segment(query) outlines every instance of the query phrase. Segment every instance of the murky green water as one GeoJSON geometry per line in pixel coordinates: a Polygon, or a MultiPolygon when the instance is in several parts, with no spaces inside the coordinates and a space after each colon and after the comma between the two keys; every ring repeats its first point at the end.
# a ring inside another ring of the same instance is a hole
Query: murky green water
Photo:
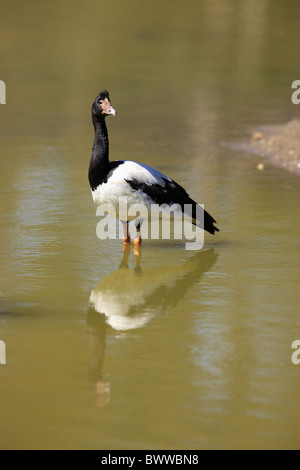
{"type": "Polygon", "coordinates": [[[284,122],[300,113],[291,102],[291,82],[299,78],[299,2],[277,2],[265,0],[199,2],[155,1],[142,4],[138,1],[26,2],[4,0],[1,4],[0,79],[7,83],[7,104],[0,106],[0,135],[1,157],[0,190],[1,295],[0,338],[7,345],[6,365],[0,365],[0,448],[185,449],[236,448],[299,448],[299,390],[300,366],[291,364],[292,342],[300,337],[299,307],[300,237],[299,212],[300,178],[271,167],[260,173],[255,166],[261,159],[227,149],[221,143],[243,138],[252,125],[284,122]],[[90,115],[91,102],[103,86],[109,89],[118,117],[108,120],[112,159],[134,159],[157,167],[187,188],[217,219],[221,232],[214,237],[207,236],[204,251],[186,252],[182,242],[144,242],[140,261],[132,252],[123,254],[119,240],[98,241],[95,231],[98,221],[88,187],[87,173],[93,137],[90,115]]]}

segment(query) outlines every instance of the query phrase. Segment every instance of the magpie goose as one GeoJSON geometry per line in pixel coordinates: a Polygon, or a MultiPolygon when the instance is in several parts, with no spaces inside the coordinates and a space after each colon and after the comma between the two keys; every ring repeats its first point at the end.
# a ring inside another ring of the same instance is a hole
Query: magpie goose
{"type": "MultiPolygon", "coordinates": [[[[144,204],[149,210],[152,204],[173,206],[175,203],[183,212],[189,210],[189,215],[192,223],[212,234],[220,230],[213,224],[217,221],[192,199],[187,192],[177,183],[157,170],[145,164],[122,160],[109,162],[109,146],[108,133],[105,119],[109,115],[116,115],[115,111],[111,104],[108,91],[104,89],[99,93],[94,102],[91,109],[95,135],[88,176],[94,202],[98,205],[104,204],[112,204],[118,217],[118,211],[120,198],[127,197],[127,204],[144,204]],[[204,219],[204,227],[202,222],[200,218],[204,219]],[[199,214],[203,216],[199,218],[199,214]]],[[[128,220],[123,221],[124,234],[123,243],[130,243],[130,236],[128,230],[128,220]]],[[[137,218],[137,236],[134,240],[135,245],[141,245],[140,222],[137,218]]]]}

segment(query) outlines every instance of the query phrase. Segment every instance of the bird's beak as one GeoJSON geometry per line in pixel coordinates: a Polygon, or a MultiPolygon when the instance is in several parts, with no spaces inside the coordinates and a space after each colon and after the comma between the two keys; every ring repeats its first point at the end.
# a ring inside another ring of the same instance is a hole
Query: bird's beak
{"type": "Polygon", "coordinates": [[[116,111],[110,104],[109,110],[108,108],[108,113],[106,114],[112,114],[114,117],[116,115],[116,111]]]}

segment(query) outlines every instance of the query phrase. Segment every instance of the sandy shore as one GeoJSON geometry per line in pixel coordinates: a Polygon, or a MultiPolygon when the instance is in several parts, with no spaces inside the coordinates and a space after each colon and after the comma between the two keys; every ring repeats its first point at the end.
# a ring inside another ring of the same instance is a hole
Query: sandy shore
{"type": "Polygon", "coordinates": [[[258,170],[263,170],[266,163],[268,163],[283,168],[300,175],[300,120],[293,120],[285,124],[259,128],[254,132],[249,140],[233,146],[235,149],[239,149],[262,156],[262,162],[257,165],[258,170]]]}

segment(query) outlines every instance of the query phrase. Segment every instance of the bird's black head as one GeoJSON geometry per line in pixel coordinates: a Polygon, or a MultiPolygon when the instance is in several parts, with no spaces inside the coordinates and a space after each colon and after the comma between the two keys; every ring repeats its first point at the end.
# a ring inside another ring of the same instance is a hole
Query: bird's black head
{"type": "Polygon", "coordinates": [[[106,116],[111,114],[115,116],[116,112],[112,106],[110,100],[108,91],[104,89],[99,94],[96,98],[92,106],[92,110],[91,111],[93,116],[100,118],[105,118],[106,116]]]}

